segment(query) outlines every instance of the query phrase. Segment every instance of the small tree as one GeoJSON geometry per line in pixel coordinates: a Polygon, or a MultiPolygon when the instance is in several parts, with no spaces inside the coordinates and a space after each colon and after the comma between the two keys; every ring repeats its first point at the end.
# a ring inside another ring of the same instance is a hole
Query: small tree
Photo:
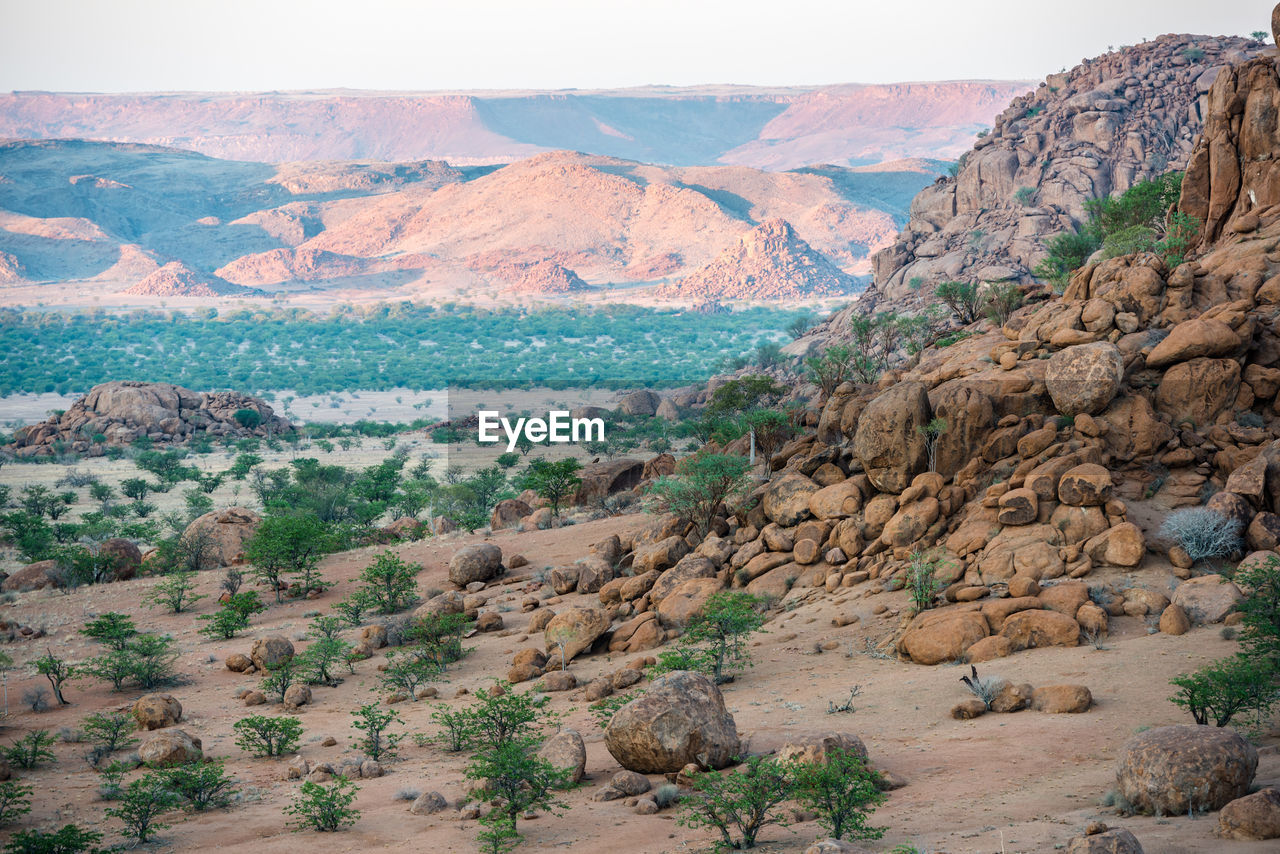
{"type": "Polygon", "coordinates": [[[745,641],[750,634],[760,629],[765,619],[758,609],[763,605],[762,600],[744,592],[721,591],[708,597],[702,612],[691,623],[676,649],[660,656],[658,669],[662,672],[679,669],[694,669],[709,673],[718,685],[733,680],[732,672],[749,665],[750,660],[745,641]]]}
{"type": "Polygon", "coordinates": [[[108,612],[89,621],[79,630],[81,634],[112,649],[123,650],[131,638],[137,635],[137,629],[131,617],[125,614],[117,612],[108,612]]]}
{"type": "Polygon", "coordinates": [[[100,850],[96,845],[102,840],[103,834],[95,831],[84,830],[73,824],[68,824],[56,831],[44,831],[36,830],[15,832],[3,850],[4,854],[99,854],[100,850]]]}
{"type": "Polygon", "coordinates": [[[746,413],[743,420],[754,439],[762,460],[766,478],[771,475],[773,457],[787,441],[795,435],[796,427],[788,413],[782,411],[762,409],[746,413]]]}
{"type": "Polygon", "coordinates": [[[422,652],[436,662],[442,672],[447,671],[448,665],[461,659],[469,650],[463,647],[462,642],[471,625],[471,620],[463,614],[431,613],[411,623],[406,638],[416,644],[422,652]]]}
{"type": "Polygon", "coordinates": [[[172,666],[179,654],[173,649],[173,641],[169,637],[150,634],[140,634],[125,647],[131,663],[130,668],[132,678],[140,689],[148,691],[166,684],[173,680],[172,666]]]}
{"type": "Polygon", "coordinates": [[[823,395],[829,397],[834,391],[849,375],[859,354],[847,345],[837,345],[829,348],[820,355],[806,358],[804,362],[808,378],[820,387],[823,395]]]}
{"type": "Polygon", "coordinates": [[[549,502],[554,516],[559,517],[561,504],[576,491],[581,484],[581,480],[577,473],[581,468],[581,464],[575,459],[570,457],[554,462],[538,459],[533,460],[518,479],[521,488],[530,489],[549,502]]]}
{"type": "Polygon", "coordinates": [[[352,726],[363,732],[363,736],[356,739],[356,746],[377,762],[384,756],[390,758],[396,755],[395,747],[404,736],[400,734],[392,734],[387,731],[392,724],[401,721],[395,710],[382,710],[375,703],[362,705],[353,715],[356,719],[352,726]]]}
{"type": "Polygon", "coordinates": [[[321,590],[330,585],[321,582],[316,573],[316,568],[321,557],[332,548],[332,539],[327,528],[314,513],[299,515],[271,516],[263,520],[256,532],[245,544],[245,557],[252,565],[252,573],[262,582],[274,590],[277,602],[282,601],[282,583],[288,575],[300,575],[299,586],[304,594],[311,590],[321,590]]]}
{"type": "Polygon", "coordinates": [[[51,649],[47,649],[46,654],[35,660],[34,664],[38,674],[46,677],[50,684],[55,697],[60,705],[69,705],[62,692],[62,687],[66,681],[76,678],[77,672],[76,668],[64,659],[59,658],[52,653],[51,649]]]}
{"type": "Polygon", "coordinates": [[[260,715],[253,715],[241,719],[232,725],[236,735],[236,745],[258,757],[275,757],[295,751],[303,731],[299,718],[285,716],[271,717],[260,715]]]}
{"type": "Polygon", "coordinates": [[[1181,690],[1169,700],[1176,705],[1189,711],[1197,724],[1226,727],[1237,714],[1246,711],[1265,713],[1277,700],[1276,674],[1268,661],[1243,655],[1237,655],[1210,664],[1193,673],[1174,678],[1170,683],[1181,690]]]}
{"type": "Polygon", "coordinates": [[[935,294],[950,310],[961,325],[969,325],[977,320],[980,306],[979,290],[977,284],[954,281],[949,281],[938,285],[935,294]]]}
{"type": "Polygon", "coordinates": [[[421,565],[408,563],[389,550],[375,557],[374,562],[363,570],[360,576],[363,592],[379,613],[390,614],[400,611],[409,606],[417,597],[416,573],[422,570],[421,565]]]}
{"type": "Polygon", "coordinates": [[[886,799],[877,786],[878,776],[867,767],[865,757],[852,751],[836,748],[827,752],[825,761],[812,763],[802,762],[793,763],[788,769],[796,786],[797,799],[802,806],[817,813],[819,821],[834,839],[877,839],[883,836],[884,828],[868,827],[867,820],[872,811],[886,799]]]}
{"type": "Polygon", "coordinates": [[[918,613],[931,608],[939,593],[946,588],[947,583],[936,575],[941,563],[940,559],[917,551],[913,553],[906,571],[906,584],[913,607],[918,613]]]}
{"type": "Polygon", "coordinates": [[[933,418],[925,425],[916,426],[917,431],[925,438],[926,444],[928,464],[928,470],[932,472],[936,471],[936,448],[938,440],[947,430],[947,422],[941,418],[933,418]]]}
{"type": "Polygon", "coordinates": [[[124,833],[140,844],[149,841],[155,833],[169,826],[159,821],[159,817],[179,806],[179,796],[168,788],[164,781],[151,774],[130,783],[122,792],[118,807],[109,807],[103,811],[107,816],[119,819],[124,825],[124,833]]]}
{"type": "Polygon", "coordinates": [[[444,704],[439,704],[431,714],[431,719],[441,726],[441,731],[434,739],[448,751],[456,753],[466,749],[471,743],[475,735],[473,718],[466,709],[454,711],[444,704]]]}
{"type": "Polygon", "coordinates": [[[552,811],[563,805],[555,799],[554,791],[569,786],[569,770],[555,767],[536,754],[536,742],[526,739],[514,739],[490,746],[476,754],[466,770],[467,778],[481,783],[480,797],[499,805],[480,819],[486,830],[480,836],[481,844],[489,851],[504,851],[521,839],[517,829],[517,819],[530,810],[552,811]]]}
{"type": "Polygon", "coordinates": [[[650,486],[649,493],[656,506],[694,524],[703,535],[709,530],[712,522],[720,507],[745,491],[748,484],[748,462],[744,457],[719,454],[697,454],[683,459],[677,464],[674,475],[661,477],[650,486]]]}
{"type": "Polygon", "coordinates": [[[260,687],[265,694],[276,698],[277,702],[284,703],[286,694],[289,688],[297,681],[299,660],[297,655],[293,657],[267,666],[268,672],[260,683],[260,687]]]}
{"type": "Polygon", "coordinates": [[[338,665],[348,662],[353,648],[351,644],[341,638],[336,631],[330,631],[341,626],[341,621],[334,617],[316,617],[309,634],[313,639],[312,643],[300,654],[297,666],[309,684],[337,685],[341,680],[336,675],[338,665]]]}
{"type": "Polygon", "coordinates": [[[181,613],[192,606],[205,596],[194,593],[196,586],[196,572],[179,570],[170,573],[159,581],[142,599],[152,607],[162,605],[168,608],[175,614],[181,613]]]}
{"type": "Polygon", "coordinates": [[[682,813],[677,822],[691,828],[708,827],[719,833],[723,847],[735,849],[754,848],[758,834],[764,827],[772,825],[786,826],[788,822],[778,807],[793,796],[795,785],[786,768],[765,757],[750,757],[739,769],[729,772],[705,772],[693,777],[694,795],[681,801],[682,813]]]}
{"type": "Polygon", "coordinates": [[[995,284],[989,286],[985,302],[985,311],[989,320],[996,326],[1003,326],[1008,322],[1010,315],[1022,305],[1023,295],[1021,288],[1017,284],[1011,283],[995,284]]]}
{"type": "Polygon", "coordinates": [[[0,826],[11,824],[22,816],[30,812],[30,797],[33,791],[31,787],[22,784],[14,780],[0,781],[0,826]]]}
{"type": "Polygon", "coordinates": [[[132,737],[132,733],[136,728],[136,721],[128,714],[110,711],[93,713],[83,718],[80,727],[88,740],[107,754],[129,747],[136,743],[137,739],[132,737]]]}
{"type": "Polygon", "coordinates": [[[309,781],[303,782],[293,802],[284,809],[285,814],[296,816],[297,820],[290,823],[294,830],[312,829],[321,832],[335,832],[354,824],[359,818],[359,811],[353,808],[358,788],[345,777],[337,775],[330,784],[324,785],[309,781]]]}
{"type": "Polygon", "coordinates": [[[237,790],[235,779],[227,776],[224,764],[221,760],[206,759],[202,761],[180,765],[159,771],[155,775],[161,783],[184,799],[192,810],[200,812],[228,806],[237,790]]]}
{"type": "Polygon", "coordinates": [[[415,700],[417,699],[416,691],[421,686],[439,679],[442,672],[440,664],[428,654],[414,650],[388,652],[387,661],[380,675],[383,685],[391,689],[402,691],[415,700]]]}
{"type": "Polygon", "coordinates": [[[151,485],[143,478],[129,478],[122,481],[120,485],[120,492],[127,497],[139,502],[145,501],[146,497],[152,490],[151,485]]]}

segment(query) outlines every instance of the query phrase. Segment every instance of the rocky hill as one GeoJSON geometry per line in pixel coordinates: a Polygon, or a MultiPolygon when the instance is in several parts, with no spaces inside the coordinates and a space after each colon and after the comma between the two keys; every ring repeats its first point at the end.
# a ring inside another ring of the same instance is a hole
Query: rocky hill
{"type": "MultiPolygon", "coordinates": [[[[911,196],[934,176],[938,161],[897,161],[880,170],[827,166],[790,172],[768,172],[739,166],[672,168],[568,152],[544,154],[497,168],[459,169],[435,162],[286,163],[276,165],[221,161],[188,152],[144,146],[60,141],[0,144],[0,252],[6,253],[0,277],[33,285],[75,282],[74,292],[145,304],[166,296],[218,297],[251,295],[233,286],[305,295],[310,300],[359,298],[453,298],[458,287],[497,302],[519,293],[556,298],[590,286],[655,286],[682,278],[737,250],[740,239],[768,220],[784,219],[827,279],[870,273],[870,253],[893,238],[911,196]]],[[[755,286],[720,265],[713,290],[705,281],[696,294],[714,298],[769,298],[786,293],[846,291],[846,286],[811,288],[755,286]]],[[[30,301],[37,287],[13,297],[30,301]]]]}
{"type": "Polygon", "coordinates": [[[157,444],[180,442],[201,431],[212,436],[263,437],[292,430],[289,421],[276,415],[270,405],[256,397],[229,391],[198,393],[174,384],[115,381],[96,386],[65,411],[40,423],[21,428],[13,436],[11,448],[18,458],[49,456],[57,453],[60,446],[71,452],[93,456],[101,455],[108,446],[128,445],[144,435],[157,444]],[[244,410],[252,411],[256,416],[236,416],[244,410]]]}
{"type": "Polygon", "coordinates": [[[909,222],[892,245],[875,254],[873,294],[877,299],[909,300],[922,285],[927,290],[942,281],[1027,281],[1044,251],[1044,240],[1081,222],[1086,201],[1126,190],[1136,182],[1185,167],[1203,122],[1208,91],[1222,69],[1263,49],[1259,42],[1241,38],[1168,35],[1091,59],[1066,72],[1050,75],[1034,92],[1016,98],[997,118],[994,127],[963,157],[956,176],[941,178],[914,199],[909,222]]]}
{"type": "Polygon", "coordinates": [[[659,289],[660,294],[686,298],[707,299],[791,299],[816,296],[836,296],[851,293],[857,289],[857,281],[842,271],[826,257],[816,252],[800,237],[786,220],[775,218],[763,222],[747,233],[710,263],[672,284],[659,289]]]}
{"type": "Polygon", "coordinates": [[[1013,81],[952,81],[769,89],[728,86],[636,88],[616,91],[439,93],[322,92],[266,93],[184,93],[99,95],[23,92],[0,95],[0,137],[36,139],[72,137],[177,147],[227,159],[271,162],[352,160],[409,161],[443,158],[455,164],[512,162],[548,150],[566,149],[648,162],[687,166],[727,164],[782,171],[817,163],[856,165],[907,157],[955,157],[1025,83],[1013,81]]]}

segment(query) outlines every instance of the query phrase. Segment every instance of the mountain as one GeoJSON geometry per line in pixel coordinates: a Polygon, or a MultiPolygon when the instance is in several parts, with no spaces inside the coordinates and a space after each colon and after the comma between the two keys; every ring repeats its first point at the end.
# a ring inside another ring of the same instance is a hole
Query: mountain
{"type": "Polygon", "coordinates": [[[603,156],[553,151],[502,166],[458,167],[438,161],[336,161],[272,164],[222,160],[186,151],[147,145],[63,140],[0,143],[0,274],[9,281],[3,296],[12,305],[47,299],[72,305],[92,294],[131,304],[146,296],[245,296],[236,286],[334,301],[365,298],[455,298],[458,288],[481,300],[569,296],[591,288],[656,288],[702,271],[695,286],[664,290],[665,298],[770,298],[793,294],[845,293],[870,272],[870,254],[893,239],[914,193],[933,179],[941,162],[916,159],[857,169],[830,165],[780,172],[739,166],[663,167],[603,156]],[[769,284],[787,269],[784,263],[768,275],[732,275],[722,262],[713,277],[705,269],[766,221],[803,257],[806,270],[821,270],[824,284],[769,284]]]}
{"type": "Polygon", "coordinates": [[[356,91],[105,94],[18,92],[0,96],[0,138],[27,139],[78,138],[182,148],[225,159],[273,162],[332,160],[418,161],[444,159],[455,165],[506,163],[547,151],[565,149],[646,162],[684,166],[727,164],[779,171],[820,163],[859,165],[910,157],[955,158],[1012,98],[1030,87],[1019,81],[950,81],[799,88],[765,88],[740,86],[656,87],[601,91],[391,93],[356,91]]]}

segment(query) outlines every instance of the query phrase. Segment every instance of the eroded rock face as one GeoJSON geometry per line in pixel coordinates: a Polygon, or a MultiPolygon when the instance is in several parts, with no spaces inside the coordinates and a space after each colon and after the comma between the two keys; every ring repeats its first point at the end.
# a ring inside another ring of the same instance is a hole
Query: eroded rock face
{"type": "Polygon", "coordinates": [[[624,768],[641,773],[676,773],[692,762],[704,768],[719,769],[731,764],[741,750],[734,719],[725,707],[721,692],[706,675],[685,671],[677,671],[658,677],[641,697],[625,705],[614,714],[605,732],[605,743],[609,752],[624,768]]]}
{"type": "Polygon", "coordinates": [[[1247,794],[1256,770],[1258,759],[1257,750],[1233,730],[1206,726],[1181,725],[1156,728],[1139,734],[1124,745],[1117,769],[1117,784],[1122,795],[1140,811],[1165,815],[1185,815],[1190,807],[1200,811],[1215,810],[1247,794]]]}
{"type": "Polygon", "coordinates": [[[1093,415],[1101,413],[1115,396],[1123,377],[1123,360],[1117,348],[1109,342],[1095,342],[1064,348],[1050,357],[1045,379],[1046,386],[1057,410],[1064,415],[1076,415],[1082,413],[1093,415]]]}
{"type": "Polygon", "coordinates": [[[882,492],[899,493],[908,487],[915,476],[925,469],[927,462],[927,442],[921,430],[930,420],[929,401],[925,386],[918,382],[905,382],[895,385],[878,396],[867,405],[859,418],[854,440],[854,452],[862,462],[871,483],[882,492]]]}

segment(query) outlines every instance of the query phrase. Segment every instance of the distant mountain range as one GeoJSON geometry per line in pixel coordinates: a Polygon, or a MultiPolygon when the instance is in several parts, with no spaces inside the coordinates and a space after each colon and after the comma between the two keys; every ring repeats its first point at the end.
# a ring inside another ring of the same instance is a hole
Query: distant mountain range
{"type": "Polygon", "coordinates": [[[367,159],[389,161],[440,159],[459,166],[508,162],[552,150],[571,150],[667,166],[738,165],[770,170],[786,170],[815,164],[862,165],[913,157],[953,159],[969,148],[976,132],[987,127],[1012,98],[1031,89],[1029,81],[952,81],[794,88],[715,86],[585,91],[390,93],[339,90],[309,92],[92,94],[20,92],[0,96],[0,139],[76,138],[150,144],[186,149],[220,158],[267,162],[367,159]]]}

